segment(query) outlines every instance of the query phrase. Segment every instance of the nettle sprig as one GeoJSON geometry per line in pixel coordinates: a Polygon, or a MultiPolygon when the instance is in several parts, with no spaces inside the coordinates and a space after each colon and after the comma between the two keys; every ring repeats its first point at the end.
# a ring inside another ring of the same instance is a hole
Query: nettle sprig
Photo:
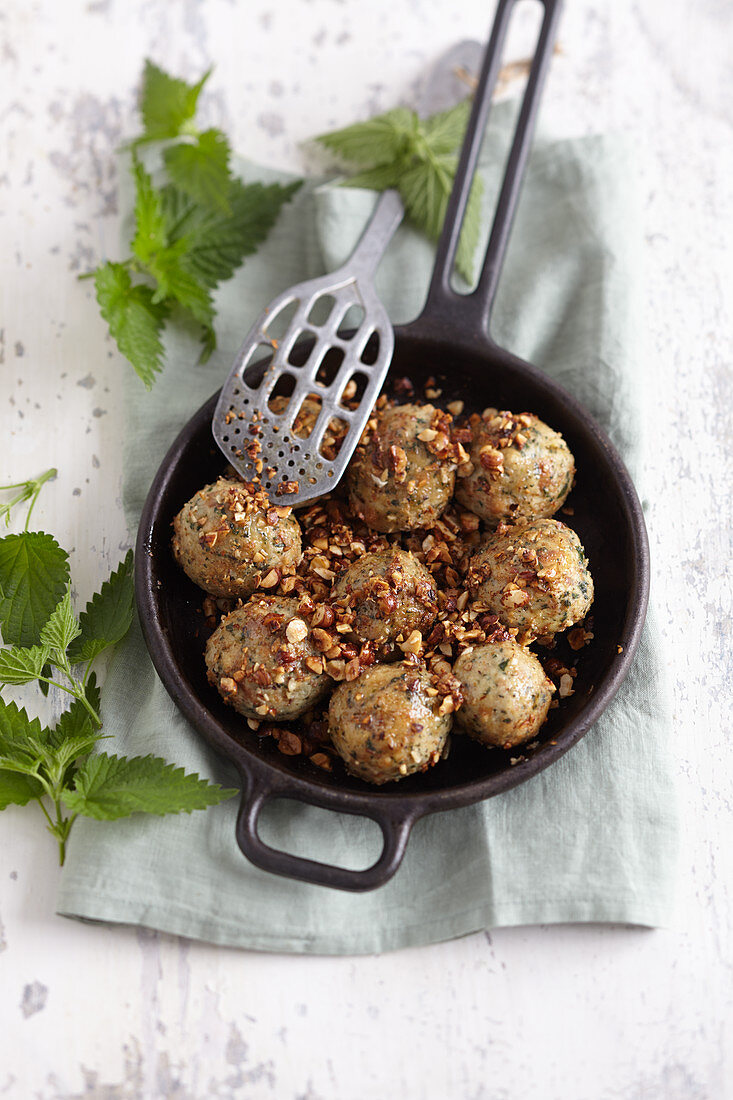
{"type": "MultiPolygon", "coordinates": [[[[12,702],[0,698],[0,808],[37,802],[47,820],[48,830],[57,840],[62,865],[70,829],[79,814],[106,821],[141,812],[163,814],[199,810],[233,796],[237,791],[222,788],[154,756],[128,758],[100,752],[90,755],[101,740],[100,694],[93,666],[96,660],[125,636],[133,620],[133,559],[131,550],[77,617],[72,607],[68,555],[50,534],[26,530],[0,538],[0,627],[5,645],[0,650],[0,685],[26,685],[36,682],[45,695],[52,686],[73,698],[70,706],[51,729],[12,702]]],[[[53,469],[36,480],[0,487],[0,491],[22,489],[2,510],[8,520],[11,507],[31,499],[30,513],[42,485],[56,473],[53,469]]]]}
{"type": "Polygon", "coordinates": [[[273,227],[283,204],[290,200],[301,183],[281,184],[244,183],[230,171],[231,149],[226,135],[217,128],[198,129],[195,118],[199,97],[211,71],[194,84],[172,77],[148,60],[144,68],[140,106],[144,132],[128,144],[135,191],[135,230],[130,243],[131,255],[121,262],[107,261],[86,277],[93,276],[99,308],[121,353],[126,357],[149,390],[163,365],[163,332],[166,322],[194,323],[201,332],[201,363],[207,360],[216,346],[214,288],[231,277],[247,255],[254,253],[273,227]],[[162,142],[163,181],[154,181],[140,159],[139,149],[152,142],[162,142]]]}
{"type": "MultiPolygon", "coordinates": [[[[315,139],[348,165],[357,165],[360,170],[345,180],[344,185],[379,190],[395,188],[400,192],[408,218],[432,240],[436,241],[442,230],[448,199],[452,189],[458,161],[458,155],[470,113],[470,101],[464,100],[452,108],[423,120],[411,109],[398,108],[365,121],[320,136],[315,139]]],[[[469,197],[456,258],[456,267],[469,284],[473,277],[473,259],[480,233],[483,180],[476,174],[469,197]]]]}

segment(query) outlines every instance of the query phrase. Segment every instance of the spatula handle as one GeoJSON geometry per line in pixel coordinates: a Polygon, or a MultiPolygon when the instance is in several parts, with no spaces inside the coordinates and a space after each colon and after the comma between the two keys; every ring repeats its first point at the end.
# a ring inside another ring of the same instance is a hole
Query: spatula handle
{"type": "Polygon", "coordinates": [[[375,272],[388,245],[404,216],[404,207],[397,191],[391,189],[383,192],[380,196],[371,218],[360,239],[345,266],[351,275],[360,280],[373,279],[375,272]]]}
{"type": "Polygon", "coordinates": [[[544,15],[507,163],[478,283],[470,294],[460,294],[451,287],[451,279],[464,216],[478,160],[501,62],[504,42],[516,0],[499,0],[491,35],[485,54],[453,187],[449,200],[426,304],[417,324],[423,327],[425,322],[449,323],[451,328],[461,328],[465,342],[490,342],[489,323],[502,264],[520,192],[524,171],[532,140],[542,89],[552,54],[561,7],[561,0],[542,0],[544,15]]]}

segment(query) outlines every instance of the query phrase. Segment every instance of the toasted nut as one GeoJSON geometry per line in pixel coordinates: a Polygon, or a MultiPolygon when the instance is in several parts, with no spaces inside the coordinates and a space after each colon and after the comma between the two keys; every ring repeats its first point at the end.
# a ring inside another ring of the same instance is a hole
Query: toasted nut
{"type": "Polygon", "coordinates": [[[274,587],[279,583],[280,577],[280,573],[278,569],[272,567],[260,582],[260,587],[265,588],[270,588],[274,587]]]}
{"type": "Polygon", "coordinates": [[[464,408],[464,402],[461,400],[456,400],[447,404],[447,408],[450,413],[454,416],[459,416],[463,412],[464,408]]]}
{"type": "Polygon", "coordinates": [[[312,625],[315,627],[329,627],[333,625],[335,616],[332,608],[324,604],[320,604],[316,609],[312,618],[312,625]]]}
{"type": "Polygon", "coordinates": [[[299,482],[295,481],[286,481],[279,484],[276,489],[276,496],[284,495],[296,493],[299,491],[299,482]]]}
{"type": "Polygon", "coordinates": [[[359,677],[361,671],[359,658],[357,656],[345,664],[344,677],[347,681],[352,681],[359,677]]]}
{"type": "Polygon", "coordinates": [[[427,428],[417,434],[417,439],[423,442],[432,442],[436,437],[437,431],[427,428]]]}
{"type": "Polygon", "coordinates": [[[278,747],[279,751],[286,755],[299,755],[302,751],[302,743],[300,737],[291,731],[283,728],[278,739],[278,747]]]}
{"type": "Polygon", "coordinates": [[[565,698],[574,694],[572,675],[565,673],[560,677],[559,692],[560,698],[565,698]]]}
{"type": "Polygon", "coordinates": [[[400,643],[400,648],[403,652],[413,654],[418,654],[422,646],[423,639],[420,630],[413,630],[404,642],[400,643]]]}
{"type": "Polygon", "coordinates": [[[333,643],[333,639],[325,630],[318,628],[314,628],[312,632],[312,639],[315,646],[320,652],[324,652],[331,648],[333,643]]]}
{"type": "Polygon", "coordinates": [[[473,513],[463,512],[459,518],[460,526],[463,531],[468,533],[479,530],[479,517],[473,513]]]}
{"type": "Polygon", "coordinates": [[[321,675],[324,670],[323,660],[319,657],[311,656],[307,656],[304,662],[309,669],[316,675],[321,675]]]}
{"type": "Polygon", "coordinates": [[[234,694],[237,690],[237,683],[232,677],[222,677],[219,682],[219,687],[221,691],[227,694],[234,694]]]}
{"type": "Polygon", "coordinates": [[[294,618],[288,624],[286,628],[286,637],[290,643],[295,644],[303,641],[308,636],[308,628],[306,624],[302,619],[294,618]]]}

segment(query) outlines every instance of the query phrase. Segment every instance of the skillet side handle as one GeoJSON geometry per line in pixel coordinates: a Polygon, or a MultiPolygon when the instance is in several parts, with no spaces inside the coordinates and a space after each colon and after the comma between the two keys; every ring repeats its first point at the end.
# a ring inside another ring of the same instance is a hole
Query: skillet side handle
{"type": "Polygon", "coordinates": [[[421,329],[449,326],[451,331],[462,330],[468,342],[493,343],[489,331],[490,318],[503,261],[521,188],[526,163],[530,149],[543,86],[553,51],[562,0],[542,0],[544,15],[507,162],[479,280],[474,290],[467,294],[457,293],[450,284],[463,221],[476,169],[502,58],[502,50],[516,0],[499,0],[489,43],[485,53],[481,71],[438,246],[432,278],[423,312],[413,324],[421,329]]]}
{"type": "Polygon", "coordinates": [[[326,790],[305,800],[301,791],[296,792],[287,786],[270,786],[248,776],[245,783],[236,826],[236,841],[247,859],[262,870],[312,884],[353,892],[365,892],[384,885],[397,871],[403,858],[411,829],[417,815],[405,810],[397,810],[386,805],[376,810],[345,810],[336,792],[334,797],[326,790]],[[259,836],[257,826],[260,813],[268,798],[289,798],[341,812],[349,812],[368,817],[378,823],[383,835],[383,850],[378,860],[370,867],[362,871],[356,871],[289,854],[266,845],[259,836]]]}

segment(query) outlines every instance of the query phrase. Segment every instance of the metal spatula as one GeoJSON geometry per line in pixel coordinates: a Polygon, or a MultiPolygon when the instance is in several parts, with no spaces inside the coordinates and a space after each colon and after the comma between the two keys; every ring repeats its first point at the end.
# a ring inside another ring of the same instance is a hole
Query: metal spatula
{"type": "MultiPolygon", "coordinates": [[[[374,287],[374,277],[381,257],[403,217],[403,207],[397,191],[387,190],[380,196],[371,219],[353,253],[343,266],[329,275],[297,284],[274,299],[258,317],[241,346],[218,400],[212,425],[215,441],[233,466],[246,480],[257,480],[274,502],[299,505],[330,491],[339,481],[359,440],[387,374],[393,354],[394,340],[391,323],[374,287]],[[307,398],[308,417],[300,413],[307,398]],[[308,435],[302,419],[312,426],[308,435]],[[334,417],[339,426],[334,434],[334,417]]],[[[446,108],[466,94],[466,88],[454,75],[462,65],[474,63],[479,46],[467,41],[449,50],[434,67],[420,100],[419,111],[424,115],[446,108]]]]}
{"type": "Polygon", "coordinates": [[[385,249],[403,216],[403,207],[397,191],[383,192],[364,234],[345,265],[332,274],[299,283],[277,297],[261,313],[245,339],[222,391],[213,418],[213,437],[236,470],[248,480],[257,479],[273,501],[297,505],[328,492],[338,482],[358,442],[387,373],[392,357],[394,341],[390,320],[374,289],[374,274],[385,249]],[[308,397],[311,422],[319,403],[321,408],[308,436],[293,423],[308,397]],[[344,435],[335,458],[332,434],[326,447],[322,441],[335,416],[344,435]],[[356,328],[345,329],[349,312],[360,314],[356,328]],[[342,400],[345,389],[359,399],[347,406],[342,400]]]}

